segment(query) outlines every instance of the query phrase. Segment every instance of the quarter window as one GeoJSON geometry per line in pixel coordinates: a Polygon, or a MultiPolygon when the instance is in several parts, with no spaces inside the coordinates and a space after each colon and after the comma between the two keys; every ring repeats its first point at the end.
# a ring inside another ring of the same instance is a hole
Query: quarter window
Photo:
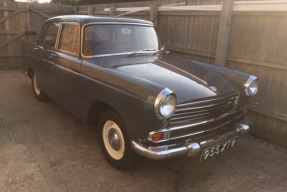
{"type": "Polygon", "coordinates": [[[64,24],[66,23],[62,24],[62,28],[60,37],[59,44],[58,48],[63,51],[75,54],[78,54],[79,52],[80,43],[79,34],[79,26],[75,24],[64,24]]]}
{"type": "Polygon", "coordinates": [[[57,22],[53,22],[55,23],[49,23],[46,28],[45,34],[42,38],[40,42],[50,47],[55,47],[57,36],[58,31],[59,27],[59,23],[57,22]]]}

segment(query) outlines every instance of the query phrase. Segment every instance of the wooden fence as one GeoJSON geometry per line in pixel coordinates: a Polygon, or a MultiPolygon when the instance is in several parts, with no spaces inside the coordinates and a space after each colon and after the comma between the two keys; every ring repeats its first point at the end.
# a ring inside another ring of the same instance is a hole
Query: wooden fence
{"type": "MultiPolygon", "coordinates": [[[[171,50],[178,55],[189,59],[202,61],[214,64],[224,65],[230,68],[256,75],[260,78],[260,91],[256,97],[251,98],[250,103],[251,114],[256,123],[251,132],[266,140],[274,142],[282,146],[287,147],[287,88],[285,82],[287,82],[287,54],[284,53],[287,48],[287,16],[286,1],[278,8],[273,6],[261,9],[256,6],[250,10],[239,7],[240,2],[235,0],[233,4],[227,6],[221,12],[221,2],[227,0],[161,0],[157,1],[93,5],[87,6],[85,5],[74,8],[69,6],[49,5],[29,5],[28,12],[25,4],[16,4],[17,9],[26,9],[25,12],[17,13],[19,15],[4,21],[0,20],[0,45],[8,41],[27,30],[35,30],[39,31],[40,26],[45,19],[44,15],[50,16],[70,13],[85,14],[103,16],[113,16],[125,13],[124,8],[128,8],[151,7],[151,9],[147,9],[140,12],[136,12],[123,16],[127,17],[151,20],[156,24],[159,34],[167,48],[171,50]],[[217,5],[212,8],[206,6],[205,8],[195,7],[191,10],[179,11],[160,11],[160,5],[176,4],[185,2],[186,6],[199,5],[217,5]],[[231,8],[230,14],[228,14],[228,6],[231,8]]],[[[15,61],[15,57],[9,56],[19,56],[19,41],[15,41],[15,45],[6,47],[0,50],[0,57],[15,61]]],[[[5,3],[1,6],[0,15],[7,18],[8,14],[12,14],[15,8],[15,3],[11,6],[5,3]]],[[[260,6],[265,2],[258,1],[260,6]]],[[[0,59],[0,69],[2,64],[0,59]]],[[[255,2],[250,1],[251,4],[255,2]]]]}
{"type": "MultiPolygon", "coordinates": [[[[74,14],[74,8],[71,6],[66,6],[50,4],[26,3],[18,3],[11,1],[0,1],[0,69],[6,69],[16,68],[21,66],[21,41],[25,36],[25,35],[32,31],[36,31],[39,32],[44,21],[49,18],[53,16],[64,14],[74,14]]],[[[30,40],[34,40],[38,37],[34,35],[29,35],[30,40]]]]}
{"type": "MultiPolygon", "coordinates": [[[[127,17],[144,19],[156,21],[157,28],[161,38],[166,45],[168,49],[185,58],[189,59],[202,61],[210,63],[217,63],[216,58],[219,54],[218,64],[234,69],[256,75],[260,78],[260,91],[256,97],[251,98],[250,103],[250,108],[251,114],[255,122],[252,132],[264,139],[278,144],[287,148],[287,87],[284,82],[287,82],[287,54],[284,53],[287,48],[287,4],[286,0],[282,5],[274,5],[269,2],[250,2],[252,5],[249,11],[247,5],[240,5],[240,1],[234,1],[234,5],[226,5],[233,7],[235,11],[231,11],[230,17],[228,22],[228,15],[223,15],[225,12],[218,11],[215,6],[213,11],[207,7],[203,10],[196,8],[192,11],[159,11],[156,18],[153,18],[153,5],[158,5],[175,4],[184,1],[174,1],[158,1],[130,3],[125,3],[105,5],[81,6],[77,7],[78,13],[82,14],[107,15],[118,15],[123,13],[121,8],[126,7],[151,7],[151,11],[148,10],[125,15],[127,17]],[[110,8],[110,12],[104,12],[105,8],[110,8]],[[222,46],[218,46],[221,42],[222,46]]],[[[198,1],[194,0],[185,0],[187,6],[194,5],[217,5],[221,6],[221,0],[198,1]]]]}

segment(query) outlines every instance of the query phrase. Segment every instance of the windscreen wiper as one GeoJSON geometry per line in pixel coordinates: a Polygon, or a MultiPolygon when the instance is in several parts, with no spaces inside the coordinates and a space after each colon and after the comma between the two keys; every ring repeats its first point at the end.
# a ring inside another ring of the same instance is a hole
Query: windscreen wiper
{"type": "Polygon", "coordinates": [[[128,56],[143,55],[149,54],[152,53],[153,54],[157,52],[159,50],[151,49],[140,49],[142,50],[135,51],[128,54],[128,56]]]}
{"type": "Polygon", "coordinates": [[[170,52],[170,51],[164,48],[159,50],[158,50],[154,53],[152,54],[156,55],[158,53],[163,52],[167,54],[170,52]]]}

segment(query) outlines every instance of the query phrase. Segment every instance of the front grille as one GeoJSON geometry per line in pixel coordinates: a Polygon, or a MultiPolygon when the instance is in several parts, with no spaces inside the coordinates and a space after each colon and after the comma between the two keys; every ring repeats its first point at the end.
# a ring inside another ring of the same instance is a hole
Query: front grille
{"type": "Polygon", "coordinates": [[[176,109],[170,120],[170,124],[172,127],[176,125],[195,124],[193,123],[201,122],[210,121],[221,117],[229,113],[235,109],[238,103],[239,96],[239,92],[225,97],[218,98],[206,100],[198,101],[190,103],[179,104],[176,109]]]}
{"type": "Polygon", "coordinates": [[[215,121],[206,122],[205,124],[200,124],[195,126],[185,127],[186,128],[172,130],[170,134],[170,139],[176,139],[190,136],[194,138],[200,137],[206,135],[207,135],[221,131],[224,129],[230,128],[233,127],[234,121],[235,121],[242,117],[243,115],[241,111],[237,111],[227,116],[222,118],[215,121]]]}

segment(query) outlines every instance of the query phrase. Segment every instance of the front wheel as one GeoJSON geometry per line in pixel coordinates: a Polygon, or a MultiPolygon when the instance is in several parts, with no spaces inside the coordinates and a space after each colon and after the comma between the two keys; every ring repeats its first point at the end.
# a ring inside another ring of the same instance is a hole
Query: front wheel
{"type": "Polygon", "coordinates": [[[42,91],[41,90],[38,85],[37,77],[36,73],[33,73],[32,78],[32,82],[33,92],[37,100],[42,101],[44,101],[48,99],[48,98],[44,92],[42,91]]]}
{"type": "Polygon", "coordinates": [[[125,129],[124,124],[121,118],[118,114],[111,110],[106,110],[101,116],[99,123],[99,130],[100,128],[99,138],[102,151],[103,151],[104,155],[108,162],[110,164],[114,167],[119,170],[125,170],[130,168],[134,164],[135,153],[131,147],[131,142],[127,134],[125,129]]]}

